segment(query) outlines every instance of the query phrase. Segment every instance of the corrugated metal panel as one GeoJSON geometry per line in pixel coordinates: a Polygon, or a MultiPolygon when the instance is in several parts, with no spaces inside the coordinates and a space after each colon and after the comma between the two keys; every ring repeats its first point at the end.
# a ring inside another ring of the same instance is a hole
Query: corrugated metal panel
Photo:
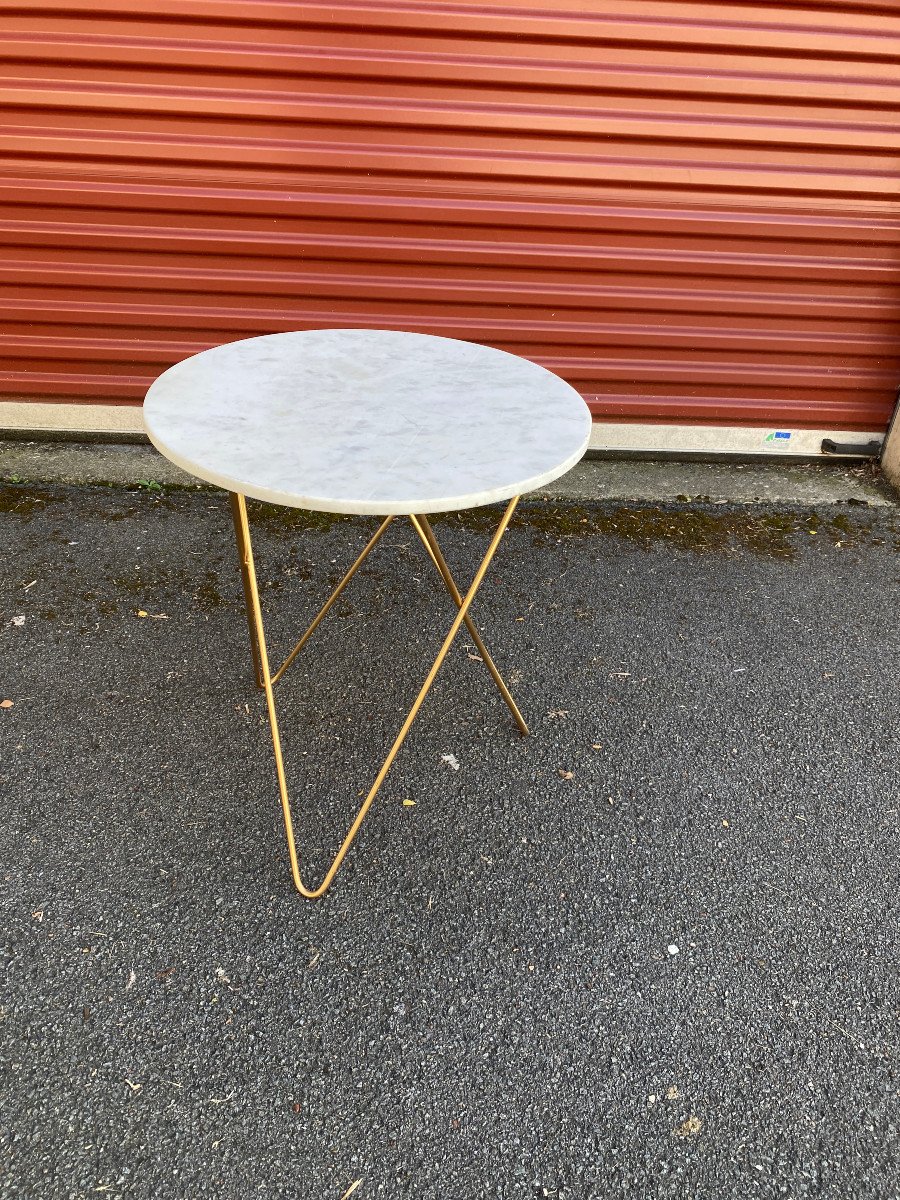
{"type": "Polygon", "coordinates": [[[71,5],[34,0],[4,9],[0,187],[2,396],[135,403],[154,376],[177,359],[223,340],[281,329],[343,325],[389,326],[481,340],[535,358],[577,384],[598,416],[616,419],[772,422],[860,429],[886,426],[900,375],[900,15],[895,4],[641,2],[459,4],[370,0],[327,4],[234,0],[99,0],[71,5]]]}

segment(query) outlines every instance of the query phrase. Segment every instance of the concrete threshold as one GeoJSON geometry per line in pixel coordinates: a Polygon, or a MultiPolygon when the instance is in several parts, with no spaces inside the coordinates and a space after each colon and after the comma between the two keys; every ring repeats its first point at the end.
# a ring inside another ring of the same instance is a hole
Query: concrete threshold
{"type": "MultiPolygon", "coordinates": [[[[874,464],[774,462],[770,464],[587,459],[547,488],[531,494],[531,498],[577,503],[604,501],[659,503],[776,504],[812,507],[843,503],[893,507],[900,501],[874,464]]],[[[208,487],[177,468],[148,444],[117,444],[0,440],[0,480],[10,483],[110,484],[119,486],[208,487]]]]}

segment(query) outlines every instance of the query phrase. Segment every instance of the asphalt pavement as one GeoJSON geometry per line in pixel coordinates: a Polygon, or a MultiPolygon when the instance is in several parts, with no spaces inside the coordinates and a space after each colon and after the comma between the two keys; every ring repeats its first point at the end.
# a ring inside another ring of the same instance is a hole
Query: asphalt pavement
{"type": "MultiPolygon", "coordinates": [[[[0,491],[0,751],[3,971],[0,1195],[5,1199],[266,1200],[480,1200],[484,1198],[751,1200],[787,1197],[893,1200],[900,1196],[900,1064],[897,846],[900,745],[900,518],[892,505],[525,504],[508,533],[473,612],[532,729],[522,739],[463,630],[329,895],[310,904],[291,888],[263,697],[252,684],[240,584],[225,497],[207,490],[13,484],[0,491]]],[[[338,844],[453,616],[450,603],[411,529],[397,523],[284,679],[280,700],[305,873],[315,880],[338,844]]],[[[273,652],[286,651],[371,530],[371,523],[252,508],[273,652]]],[[[496,511],[439,519],[434,528],[461,581],[476,567],[496,511]]]]}

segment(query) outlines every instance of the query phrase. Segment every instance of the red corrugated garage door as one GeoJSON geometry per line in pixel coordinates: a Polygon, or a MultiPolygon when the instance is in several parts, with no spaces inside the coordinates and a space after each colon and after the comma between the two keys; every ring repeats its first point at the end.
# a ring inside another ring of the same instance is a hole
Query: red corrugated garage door
{"type": "Polygon", "coordinates": [[[179,358],[224,340],[282,329],[342,325],[398,327],[480,340],[535,358],[577,384],[599,418],[884,429],[900,382],[900,16],[894,3],[681,3],[676,0],[465,4],[367,0],[328,4],[232,0],[98,0],[72,4],[31,0],[5,7],[0,28],[4,117],[0,174],[2,398],[135,404],[155,374],[179,358]]]}

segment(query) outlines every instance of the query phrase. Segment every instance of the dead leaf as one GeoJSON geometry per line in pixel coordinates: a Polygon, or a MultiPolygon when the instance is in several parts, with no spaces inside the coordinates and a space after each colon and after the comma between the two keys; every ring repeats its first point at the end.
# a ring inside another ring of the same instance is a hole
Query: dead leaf
{"type": "Polygon", "coordinates": [[[592,744],[592,749],[597,751],[603,749],[602,744],[597,743],[593,743],[595,744],[592,744]]]}
{"type": "Polygon", "coordinates": [[[24,625],[25,621],[25,615],[19,615],[12,617],[10,622],[13,626],[20,627],[24,625]]]}
{"type": "Polygon", "coordinates": [[[667,1089],[666,1098],[670,1100],[678,1099],[680,1097],[680,1093],[678,1087],[673,1085],[667,1089]]]}
{"type": "Polygon", "coordinates": [[[702,1128],[702,1122],[700,1118],[692,1115],[679,1126],[675,1130],[675,1135],[680,1138],[690,1138],[698,1136],[702,1128]]]}
{"type": "Polygon", "coordinates": [[[441,756],[442,761],[455,771],[459,771],[460,765],[455,755],[451,753],[448,753],[441,756]]]}
{"type": "Polygon", "coordinates": [[[409,799],[403,799],[402,803],[404,807],[413,807],[416,805],[416,801],[409,799]]]}
{"type": "Polygon", "coordinates": [[[148,612],[144,610],[138,610],[136,615],[140,618],[145,618],[149,616],[148,612]]]}
{"type": "Polygon", "coordinates": [[[8,709],[14,706],[14,701],[9,699],[5,699],[0,702],[0,708],[8,709]]]}
{"type": "Polygon", "coordinates": [[[564,779],[568,780],[574,778],[574,772],[567,770],[563,769],[559,769],[558,774],[564,779]]]}

